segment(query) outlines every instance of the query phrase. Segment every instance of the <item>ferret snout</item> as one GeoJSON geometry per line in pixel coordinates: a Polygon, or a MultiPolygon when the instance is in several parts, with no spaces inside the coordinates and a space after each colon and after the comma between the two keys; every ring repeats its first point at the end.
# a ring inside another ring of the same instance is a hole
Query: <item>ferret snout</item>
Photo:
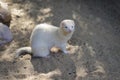
{"type": "Polygon", "coordinates": [[[70,27],[68,30],[69,33],[74,32],[74,28],[70,27]]]}
{"type": "Polygon", "coordinates": [[[73,30],[69,29],[68,32],[71,33],[72,31],[73,30]]]}

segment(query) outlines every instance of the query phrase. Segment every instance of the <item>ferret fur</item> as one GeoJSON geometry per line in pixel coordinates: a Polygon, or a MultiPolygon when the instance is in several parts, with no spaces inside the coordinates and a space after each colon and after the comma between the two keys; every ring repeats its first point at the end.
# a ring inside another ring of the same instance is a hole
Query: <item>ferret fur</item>
{"type": "Polygon", "coordinates": [[[27,47],[19,48],[16,53],[16,57],[17,57],[21,54],[25,52],[30,53],[32,53],[34,57],[48,57],[49,53],[50,55],[50,50],[52,47],[56,47],[61,49],[65,54],[69,52],[66,49],[66,45],[68,40],[71,38],[74,31],[74,28],[75,24],[73,20],[64,20],[60,23],[60,27],[58,27],[51,25],[45,23],[39,24],[33,29],[30,39],[31,47],[27,47]]]}

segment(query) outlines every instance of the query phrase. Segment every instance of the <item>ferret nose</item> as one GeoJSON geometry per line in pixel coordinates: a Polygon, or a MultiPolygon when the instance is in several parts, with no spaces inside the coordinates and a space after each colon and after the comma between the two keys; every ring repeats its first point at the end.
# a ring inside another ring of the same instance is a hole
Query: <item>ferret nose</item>
{"type": "Polygon", "coordinates": [[[69,31],[67,32],[71,33],[73,31],[69,29],[69,31]]]}

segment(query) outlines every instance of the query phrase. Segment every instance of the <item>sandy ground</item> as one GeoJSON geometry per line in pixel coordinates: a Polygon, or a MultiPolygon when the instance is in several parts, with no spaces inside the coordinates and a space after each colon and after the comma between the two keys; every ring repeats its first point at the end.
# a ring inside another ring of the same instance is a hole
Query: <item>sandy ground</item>
{"type": "Polygon", "coordinates": [[[120,17],[119,6],[114,6],[114,4],[118,5],[112,1],[96,0],[92,1],[88,0],[2,0],[7,2],[8,3],[12,13],[11,30],[14,36],[14,39],[10,44],[0,47],[0,80],[120,80],[120,46],[120,17]],[[67,18],[75,20],[76,25],[76,29],[74,34],[69,42],[72,48],[69,50],[71,54],[65,55],[61,52],[55,53],[57,54],[51,53],[51,57],[47,59],[41,58],[33,58],[28,54],[20,56],[17,60],[12,57],[15,55],[15,50],[21,47],[25,46],[29,46],[29,39],[32,30],[36,24],[44,22],[58,26],[59,26],[59,24],[63,19],[67,19],[67,18]]]}

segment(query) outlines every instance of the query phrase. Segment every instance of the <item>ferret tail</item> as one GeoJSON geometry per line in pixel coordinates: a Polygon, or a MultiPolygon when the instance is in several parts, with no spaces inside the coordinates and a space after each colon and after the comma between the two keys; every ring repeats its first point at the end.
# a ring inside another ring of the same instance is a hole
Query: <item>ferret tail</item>
{"type": "Polygon", "coordinates": [[[20,57],[18,56],[24,53],[27,53],[32,54],[32,52],[31,47],[24,47],[17,49],[15,53],[16,53],[15,55],[15,59],[16,58],[20,57]]]}

